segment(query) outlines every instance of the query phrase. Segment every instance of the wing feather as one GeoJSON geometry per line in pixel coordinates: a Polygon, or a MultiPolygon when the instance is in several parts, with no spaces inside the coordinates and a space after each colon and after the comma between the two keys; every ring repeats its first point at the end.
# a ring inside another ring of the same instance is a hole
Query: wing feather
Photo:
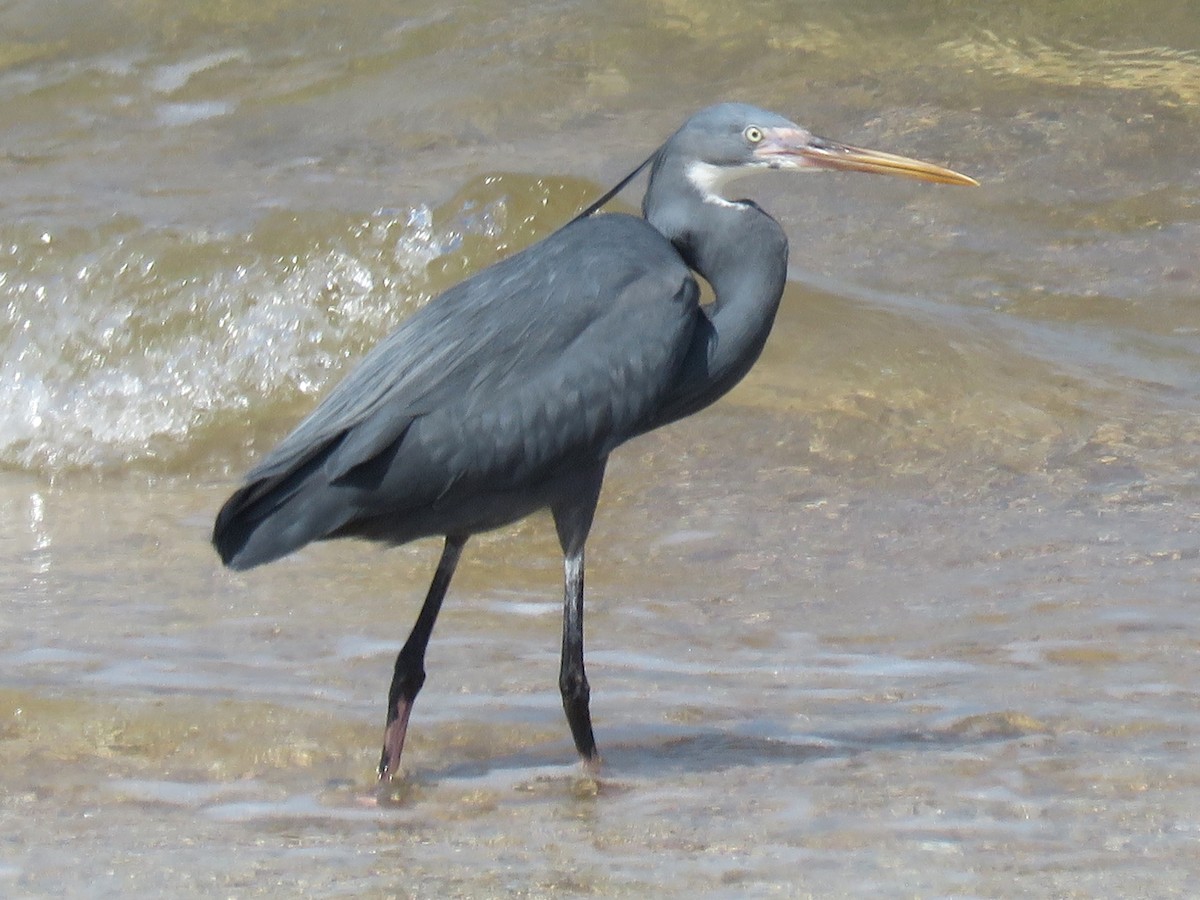
{"type": "Polygon", "coordinates": [[[309,524],[291,540],[296,545],[331,534],[359,516],[403,515],[405,506],[495,485],[517,488],[580,453],[597,460],[646,426],[682,364],[699,313],[697,284],[670,244],[641,218],[607,215],[577,221],[544,240],[464,281],[416,312],[376,346],[309,416],[249,473],[246,482],[220,513],[214,538],[224,529],[246,534],[271,517],[288,517],[291,498],[304,497],[309,524]],[[336,501],[320,494],[353,483],[336,501]]]}

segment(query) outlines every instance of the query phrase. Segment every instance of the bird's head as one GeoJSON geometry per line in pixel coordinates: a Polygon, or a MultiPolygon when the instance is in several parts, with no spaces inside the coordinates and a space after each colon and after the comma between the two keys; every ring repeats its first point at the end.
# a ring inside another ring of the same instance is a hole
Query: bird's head
{"type": "Polygon", "coordinates": [[[763,169],[802,171],[838,170],[897,175],[926,181],[963,185],[978,185],[974,179],[938,165],[910,158],[854,146],[819,137],[780,115],[743,103],[723,103],[697,112],[666,142],[659,152],[681,164],[688,178],[706,198],[719,200],[721,187],[733,178],[763,169]]]}
{"type": "Polygon", "coordinates": [[[856,171],[894,175],[947,184],[978,186],[974,179],[938,165],[906,157],[844,144],[817,136],[782,116],[747,104],[730,102],[707,107],[693,115],[652,155],[576,216],[575,222],[596,213],[648,166],[651,170],[651,181],[642,207],[649,219],[656,178],[665,170],[674,173],[663,190],[669,201],[678,198],[679,178],[686,179],[702,198],[718,205],[733,206],[720,193],[724,184],[736,177],[762,170],[820,171],[825,170],[856,171]]]}

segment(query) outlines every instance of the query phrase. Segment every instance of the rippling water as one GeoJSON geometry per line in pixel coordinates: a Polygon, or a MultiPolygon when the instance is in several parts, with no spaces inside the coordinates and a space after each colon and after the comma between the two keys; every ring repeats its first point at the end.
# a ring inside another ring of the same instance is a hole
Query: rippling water
{"type": "Polygon", "coordinates": [[[1196,150],[1200,23],[1191,4],[981,4],[622,2],[446,5],[365,1],[201,4],[63,1],[6,3],[0,15],[0,745],[4,768],[0,889],[18,896],[174,894],[901,896],[1191,896],[1200,889],[1196,630],[1200,510],[1200,198],[1196,150]],[[743,184],[788,230],[794,267],[784,307],[762,363],[722,405],[617,453],[590,548],[589,669],[605,773],[597,783],[578,774],[555,688],[559,563],[551,528],[537,520],[473,542],[436,635],[396,805],[368,805],[387,676],[432,568],[434,547],[321,546],[246,577],[221,572],[206,543],[212,515],[239,475],[397,321],[466,274],[551,231],[638,161],[696,107],[734,97],[776,109],[831,137],[943,162],[982,180],[973,192],[856,176],[766,177],[743,184]]]}

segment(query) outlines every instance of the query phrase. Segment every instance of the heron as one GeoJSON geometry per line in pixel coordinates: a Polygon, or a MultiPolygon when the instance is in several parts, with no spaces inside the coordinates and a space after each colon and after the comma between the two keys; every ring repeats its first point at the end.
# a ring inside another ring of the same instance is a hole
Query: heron
{"type": "Polygon", "coordinates": [[[610,453],[629,440],[707,407],[739,383],[760,355],[780,306],[787,274],[788,243],[782,227],[753,201],[727,198],[724,188],[735,177],[761,171],[851,171],[895,175],[945,184],[976,185],[976,180],[935,164],[821,138],[783,116],[742,103],[721,103],[694,114],[640,165],[560,230],[463,280],[400,322],[247,476],[217,514],[211,540],[225,565],[239,571],[276,560],[314,541],[354,537],[396,546],[424,537],[442,537],[441,556],[415,623],[397,658],[388,694],[379,779],[387,782],[398,772],[414,702],[425,681],[425,652],[464,546],[472,535],[507,526],[537,511],[550,511],[564,557],[564,603],[559,691],[575,747],[586,767],[599,765],[584,658],[584,553],[610,453]],[[646,168],[650,168],[641,217],[599,210],[646,168]],[[702,302],[700,278],[712,288],[712,302],[702,302]]]}

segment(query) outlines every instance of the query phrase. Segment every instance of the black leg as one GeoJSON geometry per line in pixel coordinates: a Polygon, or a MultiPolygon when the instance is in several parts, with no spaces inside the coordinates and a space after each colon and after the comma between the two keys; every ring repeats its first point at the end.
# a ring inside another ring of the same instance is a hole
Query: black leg
{"type": "Polygon", "coordinates": [[[379,770],[380,780],[388,780],[397,772],[405,740],[409,718],[413,703],[425,680],[424,659],[427,646],[443,600],[467,538],[447,535],[439,563],[418,618],[396,661],[393,679],[390,687],[383,749],[379,770]]]}
{"type": "Polygon", "coordinates": [[[564,608],[562,654],[559,681],[564,709],[577,749],[586,765],[593,768],[599,763],[589,709],[590,690],[584,666],[583,621],[584,587],[584,545],[591,526],[604,474],[604,460],[592,470],[584,474],[571,492],[569,499],[554,505],[552,509],[559,538],[564,554],[564,608]]]}
{"type": "Polygon", "coordinates": [[[576,553],[566,555],[564,563],[565,576],[563,638],[559,684],[566,716],[578,751],[585,762],[594,763],[598,758],[589,709],[590,690],[584,667],[583,630],[584,550],[581,546],[576,553]]]}

